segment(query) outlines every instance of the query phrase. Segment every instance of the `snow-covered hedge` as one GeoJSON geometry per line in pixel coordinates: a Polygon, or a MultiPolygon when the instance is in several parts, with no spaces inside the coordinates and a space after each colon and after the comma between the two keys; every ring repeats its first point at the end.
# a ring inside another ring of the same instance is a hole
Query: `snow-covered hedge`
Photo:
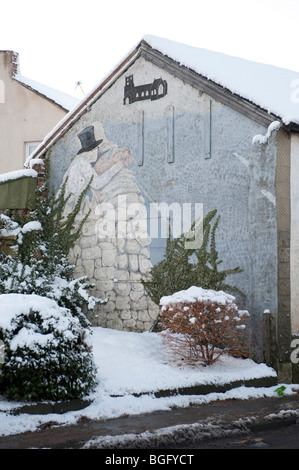
{"type": "Polygon", "coordinates": [[[246,321],[249,316],[248,312],[239,310],[235,297],[224,292],[192,286],[188,289],[177,292],[172,295],[162,297],[160,301],[161,313],[159,320],[159,325],[162,330],[162,334],[169,349],[186,362],[194,364],[208,365],[213,363],[224,353],[245,358],[248,354],[248,346],[245,335],[246,321]]]}
{"type": "Polygon", "coordinates": [[[37,220],[26,222],[26,220],[16,221],[6,215],[0,214],[0,238],[14,237],[16,243],[11,249],[11,254],[6,253],[0,249],[0,294],[16,293],[29,294],[35,294],[55,300],[60,306],[70,309],[74,316],[78,316],[84,326],[89,323],[83,311],[83,307],[92,314],[94,308],[97,303],[105,303],[107,299],[101,300],[90,295],[89,290],[93,286],[88,283],[86,277],[74,278],[73,274],[74,266],[69,263],[68,254],[68,247],[64,249],[61,239],[63,236],[68,240],[72,237],[64,228],[63,224],[52,219],[51,211],[46,209],[47,213],[43,224],[37,220]],[[57,236],[59,231],[57,227],[60,223],[61,238],[57,236]]]}
{"type": "Polygon", "coordinates": [[[73,316],[67,308],[60,307],[54,300],[36,295],[14,294],[2,294],[0,298],[0,338],[4,343],[5,349],[4,362],[0,370],[0,391],[13,399],[46,399],[55,400],[77,398],[84,396],[92,389],[96,382],[96,370],[93,360],[90,328],[81,325],[79,318],[73,316]]]}

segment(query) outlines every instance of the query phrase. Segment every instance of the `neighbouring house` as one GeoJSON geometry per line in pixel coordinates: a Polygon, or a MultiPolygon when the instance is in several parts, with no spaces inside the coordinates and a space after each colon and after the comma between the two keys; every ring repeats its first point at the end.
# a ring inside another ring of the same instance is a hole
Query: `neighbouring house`
{"type": "Polygon", "coordinates": [[[299,73],[181,44],[153,36],[145,36],[107,78],[102,82],[51,132],[27,162],[27,166],[34,167],[34,160],[50,155],[52,185],[58,190],[67,176],[67,191],[71,192],[68,211],[92,175],[93,179],[82,206],[82,218],[90,208],[92,212],[83,228],[82,235],[71,255],[76,264],[76,275],[86,275],[95,285],[95,293],[101,297],[109,297],[108,304],[99,307],[96,324],[107,327],[143,331],[149,329],[157,314],[157,310],[145,293],[141,280],[150,274],[151,266],[163,258],[166,235],[165,224],[176,223],[181,216],[185,230],[194,216],[216,209],[221,218],[217,236],[217,248],[225,269],[240,266],[244,271],[232,277],[231,282],[247,295],[242,305],[251,314],[251,343],[257,360],[264,360],[265,354],[278,371],[280,380],[294,380],[295,369],[290,358],[292,341],[299,333],[299,188],[297,181],[299,173],[299,73]]]}
{"type": "Polygon", "coordinates": [[[0,52],[0,174],[23,169],[25,160],[40,143],[52,128],[76,105],[79,100],[62,92],[50,88],[21,75],[20,70],[18,52],[4,50],[0,52]]]}

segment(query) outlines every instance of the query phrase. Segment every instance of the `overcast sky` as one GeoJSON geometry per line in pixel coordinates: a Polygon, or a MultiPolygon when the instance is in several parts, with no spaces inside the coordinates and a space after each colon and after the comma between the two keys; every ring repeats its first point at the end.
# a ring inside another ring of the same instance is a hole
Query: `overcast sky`
{"type": "Polygon", "coordinates": [[[0,43],[0,50],[13,50],[20,53],[21,73],[29,78],[79,97],[83,97],[82,91],[75,85],[80,80],[85,93],[96,86],[142,38],[146,34],[152,34],[195,46],[299,71],[299,0],[150,0],[146,1],[134,0],[12,0],[1,6],[0,43]]]}

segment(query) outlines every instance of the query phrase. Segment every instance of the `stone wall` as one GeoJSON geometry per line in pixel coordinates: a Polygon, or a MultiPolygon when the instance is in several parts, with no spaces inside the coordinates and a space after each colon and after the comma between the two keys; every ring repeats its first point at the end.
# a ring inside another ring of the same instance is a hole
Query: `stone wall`
{"type": "MultiPolygon", "coordinates": [[[[103,299],[109,299],[105,305],[98,305],[95,310],[95,314],[90,318],[95,325],[123,330],[144,331],[151,328],[158,314],[158,309],[146,294],[141,279],[148,278],[151,267],[149,252],[150,239],[147,235],[136,238],[111,238],[97,237],[99,217],[97,213],[92,213],[82,229],[82,236],[71,251],[70,260],[76,264],[75,275],[78,277],[86,275],[91,283],[95,285],[94,295],[103,299]]],[[[130,223],[131,219],[125,222],[130,223]]]]}

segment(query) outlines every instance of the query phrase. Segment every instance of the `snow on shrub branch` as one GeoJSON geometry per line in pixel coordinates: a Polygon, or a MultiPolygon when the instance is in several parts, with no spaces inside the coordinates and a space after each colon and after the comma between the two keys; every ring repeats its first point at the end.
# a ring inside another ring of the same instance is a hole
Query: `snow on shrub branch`
{"type": "Polygon", "coordinates": [[[79,319],[71,314],[69,309],[61,307],[53,300],[33,294],[2,294],[0,298],[0,338],[3,342],[5,347],[4,360],[0,370],[0,391],[12,399],[44,399],[55,400],[77,398],[81,397],[88,393],[96,384],[96,369],[93,361],[91,335],[90,327],[83,327],[79,319]]]}
{"type": "Polygon", "coordinates": [[[247,311],[239,310],[234,297],[222,291],[216,291],[193,286],[186,290],[180,291],[172,295],[162,297],[160,302],[161,308],[159,323],[165,344],[174,355],[188,364],[211,365],[222,355],[227,354],[237,357],[248,357],[248,351],[245,333],[246,325],[249,315],[247,311]]]}

